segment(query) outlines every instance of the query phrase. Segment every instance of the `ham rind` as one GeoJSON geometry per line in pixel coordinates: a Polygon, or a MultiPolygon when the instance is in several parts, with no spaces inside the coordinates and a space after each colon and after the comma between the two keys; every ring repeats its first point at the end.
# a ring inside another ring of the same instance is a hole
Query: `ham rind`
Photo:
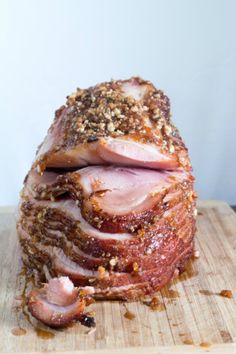
{"type": "Polygon", "coordinates": [[[49,284],[45,284],[43,288],[32,290],[28,296],[28,308],[32,315],[45,324],[49,326],[57,328],[60,327],[65,327],[73,321],[79,320],[83,320],[84,312],[86,305],[86,292],[83,290],[83,296],[80,296],[78,288],[74,288],[73,284],[68,277],[62,277],[49,280],[49,284]]]}
{"type": "Polygon", "coordinates": [[[159,169],[171,170],[180,168],[191,169],[187,151],[176,129],[170,119],[170,113],[169,100],[162,92],[158,90],[149,82],[136,78],[131,78],[130,80],[120,81],[98,85],[85,90],[79,90],[68,98],[66,105],[61,107],[56,113],[55,119],[37,153],[35,164],[39,172],[43,172],[46,168],[61,168],[65,169],[82,167],[97,164],[114,164],[159,169]],[[92,126],[87,122],[91,121],[92,126]]]}

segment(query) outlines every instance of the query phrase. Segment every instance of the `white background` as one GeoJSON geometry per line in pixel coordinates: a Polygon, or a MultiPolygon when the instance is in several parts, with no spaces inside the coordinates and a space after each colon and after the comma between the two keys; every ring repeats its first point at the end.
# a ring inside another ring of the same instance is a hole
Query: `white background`
{"type": "Polygon", "coordinates": [[[112,78],[127,78],[133,75],[139,75],[154,82],[157,87],[163,89],[171,99],[173,118],[189,148],[196,178],[196,186],[201,198],[223,199],[232,204],[236,203],[236,1],[224,0],[160,0],[118,0],[82,0],[34,0],[8,1],[0,0],[0,160],[1,164],[0,183],[0,205],[16,204],[23,179],[32,162],[37,145],[41,142],[53,118],[55,109],[64,103],[66,95],[72,92],[77,86],[84,87],[112,78]]]}

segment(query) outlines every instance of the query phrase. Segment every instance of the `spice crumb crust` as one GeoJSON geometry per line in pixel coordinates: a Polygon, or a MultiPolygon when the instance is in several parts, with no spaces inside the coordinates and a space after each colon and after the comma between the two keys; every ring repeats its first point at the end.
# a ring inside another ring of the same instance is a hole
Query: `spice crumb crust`
{"type": "MultiPolygon", "coordinates": [[[[87,89],[82,89],[78,88],[75,92],[67,97],[66,104],[60,107],[55,113],[54,121],[49,131],[52,135],[56,133],[58,136],[58,142],[50,149],[50,153],[68,149],[72,149],[81,144],[86,144],[93,143],[103,138],[127,138],[137,142],[158,145],[161,152],[165,154],[175,156],[180,166],[187,170],[191,170],[191,166],[189,160],[183,151],[187,152],[177,129],[171,121],[170,104],[168,97],[160,90],[156,89],[150,81],[146,81],[138,77],[134,77],[129,80],[120,80],[101,83],[87,89]],[[124,92],[124,85],[138,86],[143,88],[143,97],[138,99],[124,92]]],[[[36,167],[39,173],[41,173],[47,160],[47,153],[38,156],[36,167]]]]}

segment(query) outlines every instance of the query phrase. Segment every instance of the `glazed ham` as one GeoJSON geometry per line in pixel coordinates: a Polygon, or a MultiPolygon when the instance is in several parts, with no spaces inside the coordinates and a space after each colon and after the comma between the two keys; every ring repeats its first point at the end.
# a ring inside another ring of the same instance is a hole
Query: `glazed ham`
{"type": "MultiPolygon", "coordinates": [[[[17,226],[22,250],[22,259],[29,272],[36,274],[39,281],[44,282],[49,278],[69,279],[78,288],[92,286],[94,290],[93,298],[136,300],[155,293],[181,271],[193,253],[196,216],[194,182],[187,150],[170,118],[169,100],[160,90],[156,90],[152,84],[139,78],[134,78],[124,81],[114,81],[97,85],[86,90],[80,90],[68,97],[66,105],[57,110],[55,119],[37,153],[36,159],[24,182],[17,226]]],[[[53,279],[42,290],[36,290],[39,295],[35,297],[34,309],[42,307],[46,317],[31,309],[34,316],[49,324],[47,312],[52,314],[56,306],[65,308],[68,299],[75,303],[73,287],[66,289],[63,281],[53,279]],[[56,294],[65,294],[65,290],[71,292],[64,297],[56,294]]],[[[75,317],[71,316],[71,303],[64,313],[65,322],[75,317]]]]}

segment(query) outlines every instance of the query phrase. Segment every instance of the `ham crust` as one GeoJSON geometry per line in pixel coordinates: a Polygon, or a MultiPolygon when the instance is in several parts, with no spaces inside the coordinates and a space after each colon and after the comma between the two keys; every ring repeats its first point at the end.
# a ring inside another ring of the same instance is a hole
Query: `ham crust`
{"type": "Polygon", "coordinates": [[[181,169],[192,170],[186,148],[176,128],[170,120],[170,106],[169,101],[162,91],[158,90],[149,82],[136,77],[129,80],[108,82],[100,84],[85,90],[78,89],[75,93],[68,97],[66,104],[56,111],[55,119],[37,153],[35,165],[40,173],[49,167],[66,169],[98,164],[112,164],[170,170],[181,169]]]}

